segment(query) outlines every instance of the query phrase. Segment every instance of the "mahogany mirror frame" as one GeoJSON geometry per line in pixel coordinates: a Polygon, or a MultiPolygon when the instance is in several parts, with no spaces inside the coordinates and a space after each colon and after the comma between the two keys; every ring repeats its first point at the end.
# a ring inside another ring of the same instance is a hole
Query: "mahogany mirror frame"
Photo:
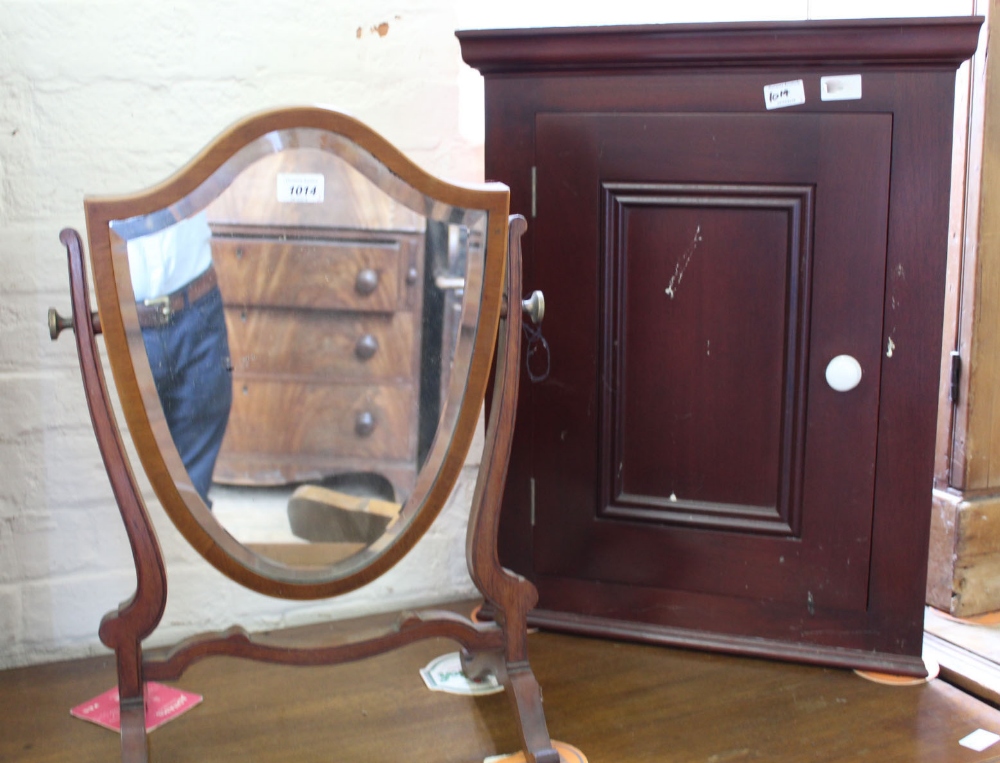
{"type": "Polygon", "coordinates": [[[444,637],[461,644],[464,670],[473,679],[492,672],[503,683],[520,730],[528,763],[557,763],[559,759],[547,732],[540,692],[527,656],[527,613],[538,600],[533,584],[500,566],[496,547],[500,505],[510,452],[520,370],[521,309],[506,309],[520,304],[520,238],[527,226],[522,216],[508,217],[509,189],[498,182],[475,187],[451,185],[426,173],[371,129],[351,117],[321,107],[298,107],[263,112],[233,124],[176,174],[151,189],[133,195],[85,200],[98,312],[92,311],[81,237],[69,228],[59,236],[67,249],[73,317],[69,321],[50,309],[49,328],[54,340],[65,327],[74,329],[87,401],[98,444],[131,545],[137,576],[136,593],[101,620],[100,641],[115,651],[121,708],[122,759],[129,763],[148,760],[144,707],[146,681],[177,679],[190,664],[207,656],[224,655],[299,666],[336,664],[373,656],[422,639],[444,637]],[[430,475],[422,469],[413,495],[421,499],[405,529],[362,557],[364,564],[324,579],[272,563],[241,546],[213,536],[196,517],[208,507],[195,495],[195,505],[178,491],[156,439],[131,358],[128,336],[135,337],[136,314],[128,274],[116,270],[108,232],[111,221],[162,210],[190,194],[241,148],[272,131],[298,128],[325,129],[353,141],[416,191],[452,206],[487,211],[488,227],[479,315],[465,393],[440,470],[430,475]],[[103,372],[96,335],[103,333],[121,407],[143,467],[162,505],[187,541],[211,564],[241,585],[268,595],[291,599],[315,599],[338,595],[378,578],[408,552],[437,516],[454,486],[472,440],[492,370],[493,386],[485,446],[472,502],[466,540],[466,557],[470,575],[496,616],[494,622],[476,622],[443,610],[403,615],[394,629],[373,638],[308,647],[292,647],[256,639],[239,626],[191,637],[164,654],[144,657],[142,642],[157,626],[166,606],[167,578],[163,555],[133,471],[103,372]]]}
{"type": "Polygon", "coordinates": [[[425,173],[382,137],[349,116],[313,106],[260,113],[238,122],[216,138],[184,168],[154,188],[125,196],[85,199],[85,207],[96,295],[107,352],[125,417],[143,467],[164,508],[184,537],[205,559],[230,578],[257,592],[282,598],[313,599],[345,593],[378,578],[405,555],[433,521],[454,486],[473,437],[489,373],[499,317],[505,260],[509,192],[504,185],[456,186],[425,173]],[[150,214],[169,208],[196,190],[239,150],[269,133],[310,127],[344,137],[374,157],[398,179],[426,197],[456,207],[486,211],[488,218],[483,292],[466,389],[453,436],[439,474],[423,469],[411,501],[403,508],[403,518],[380,541],[337,565],[326,580],[321,573],[279,565],[247,549],[212,520],[208,508],[195,492],[178,490],[168,459],[177,457],[159,444],[133,363],[133,353],[140,353],[137,324],[126,258],[113,256],[109,230],[110,222],[150,214]]]}

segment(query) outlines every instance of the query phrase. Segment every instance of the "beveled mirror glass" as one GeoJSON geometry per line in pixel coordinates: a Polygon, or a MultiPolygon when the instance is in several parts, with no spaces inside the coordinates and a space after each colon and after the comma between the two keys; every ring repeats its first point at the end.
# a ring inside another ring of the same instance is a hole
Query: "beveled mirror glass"
{"type": "Polygon", "coordinates": [[[126,197],[86,201],[102,325],[130,431],[158,496],[179,529],[214,565],[251,588],[282,596],[309,597],[347,591],[378,575],[410,548],[440,509],[470,443],[499,312],[499,299],[482,295],[487,263],[503,259],[507,223],[506,191],[452,186],[425,174],[377,135],[348,117],[321,109],[296,109],[257,115],[228,130],[187,167],[160,186],[126,197]],[[115,292],[100,289],[102,268],[112,272],[115,292]]]}

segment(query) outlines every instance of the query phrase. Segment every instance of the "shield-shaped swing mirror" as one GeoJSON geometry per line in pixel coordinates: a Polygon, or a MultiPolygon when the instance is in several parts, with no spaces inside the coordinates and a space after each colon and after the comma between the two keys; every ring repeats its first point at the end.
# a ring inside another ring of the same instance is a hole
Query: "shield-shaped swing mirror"
{"type": "Polygon", "coordinates": [[[500,305],[497,293],[483,294],[486,263],[493,281],[502,267],[508,197],[501,187],[475,191],[432,181],[354,121],[317,109],[265,114],[235,127],[168,183],[126,198],[86,200],[86,212],[102,327],[129,429],[158,496],[181,532],[220,570],[260,592],[309,597],[354,588],[413,544],[438,509],[468,448],[500,305]]]}
{"type": "MultiPolygon", "coordinates": [[[[143,679],[176,677],[194,659],[217,653],[299,664],[337,662],[383,651],[419,638],[447,635],[461,642],[470,672],[495,671],[512,694],[529,760],[554,761],[537,689],[526,659],[525,615],[536,599],[532,585],[498,567],[495,550],[497,517],[517,391],[520,313],[505,306],[519,295],[519,239],[524,219],[508,217],[509,191],[503,185],[457,186],[432,177],[359,121],[327,109],[306,107],[260,113],[231,126],[179,172],[156,187],[127,196],[86,199],[85,206],[99,317],[90,312],[79,236],[66,230],[77,343],[96,432],[134,551],[139,582],[136,597],[102,622],[101,638],[117,652],[124,729],[129,701],[141,700],[143,679]],[[290,652],[259,643],[241,630],[195,637],[165,657],[143,658],[140,643],[161,617],[166,594],[166,569],[122,445],[98,358],[95,332],[101,332],[134,448],[161,504],[181,533],[206,560],[232,579],[263,594],[298,599],[327,597],[353,590],[381,575],[411,549],[438,514],[454,485],[473,437],[499,339],[494,397],[484,458],[470,517],[466,556],[473,579],[498,613],[497,623],[477,624],[442,613],[424,614],[375,639],[290,652]]],[[[144,759],[125,740],[144,737],[137,720],[122,740],[126,759],[144,759]]],[[[63,321],[52,318],[54,336],[63,321]]]]}

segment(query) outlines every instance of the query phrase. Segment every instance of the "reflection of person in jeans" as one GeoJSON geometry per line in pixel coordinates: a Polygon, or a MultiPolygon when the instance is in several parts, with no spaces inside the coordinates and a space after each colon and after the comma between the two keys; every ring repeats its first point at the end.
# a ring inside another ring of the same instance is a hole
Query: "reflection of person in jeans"
{"type": "Polygon", "coordinates": [[[229,352],[222,300],[211,258],[210,230],[204,212],[153,233],[128,240],[129,264],[143,339],[157,390],[171,435],[195,488],[209,506],[208,492],[214,468],[228,421],[232,400],[229,352]]]}

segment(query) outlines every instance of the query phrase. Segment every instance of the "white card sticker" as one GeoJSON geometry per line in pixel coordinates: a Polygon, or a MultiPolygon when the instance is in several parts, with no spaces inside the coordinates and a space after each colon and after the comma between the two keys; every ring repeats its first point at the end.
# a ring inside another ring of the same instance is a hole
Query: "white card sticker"
{"type": "Polygon", "coordinates": [[[763,87],[766,108],[769,110],[803,104],[806,103],[803,80],[796,80],[768,85],[763,87]]]}
{"type": "Polygon", "coordinates": [[[1000,738],[997,734],[982,729],[978,729],[959,741],[960,745],[978,752],[981,752],[996,743],[1000,738]]]}
{"type": "Polygon", "coordinates": [[[277,178],[277,201],[281,203],[320,203],[324,201],[325,177],[320,173],[278,173],[277,178]]]}
{"type": "Polygon", "coordinates": [[[428,688],[434,691],[463,695],[482,695],[503,692],[504,687],[493,674],[489,674],[479,679],[471,679],[465,676],[458,651],[440,656],[431,661],[425,668],[420,669],[420,674],[428,688]]]}
{"type": "Polygon", "coordinates": [[[851,100],[862,99],[862,78],[860,74],[854,75],[825,76],[821,77],[820,84],[821,100],[826,101],[851,100]]]}

